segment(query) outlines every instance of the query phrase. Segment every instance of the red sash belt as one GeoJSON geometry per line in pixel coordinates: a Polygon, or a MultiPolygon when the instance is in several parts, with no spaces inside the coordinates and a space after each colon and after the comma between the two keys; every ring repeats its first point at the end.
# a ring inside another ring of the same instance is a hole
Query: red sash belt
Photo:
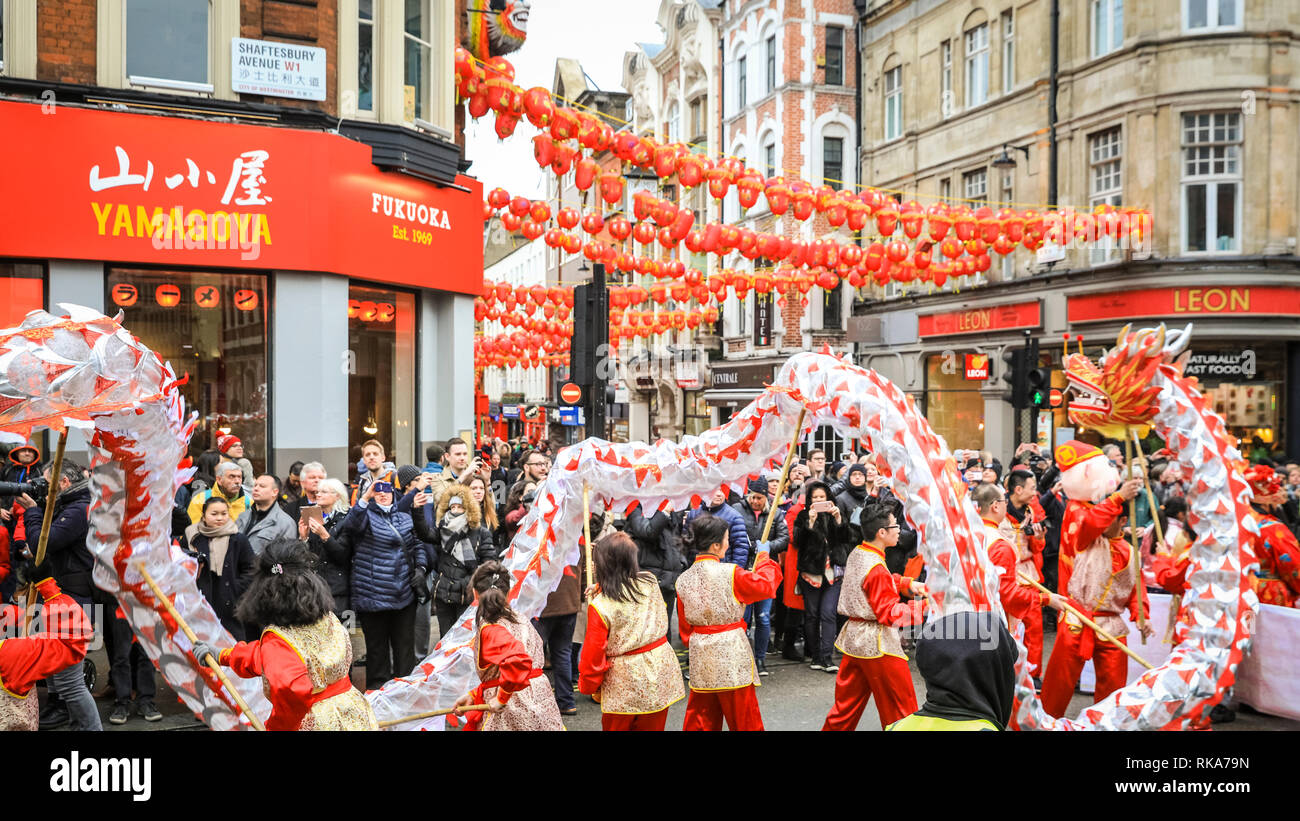
{"type": "Polygon", "coordinates": [[[344,694],[352,689],[352,683],[349,677],[346,676],[334,682],[318,693],[314,693],[310,696],[309,705],[313,705],[333,697],[344,694]]]}
{"type": "MultiPolygon", "coordinates": [[[[1093,658],[1099,637],[1088,625],[1084,624],[1080,635],[1079,648],[1079,655],[1082,660],[1089,660],[1093,658]]],[[[1074,598],[1068,598],[1069,603],[1087,617],[1095,622],[1098,616],[1120,616],[1119,612],[1101,611],[1092,611],[1085,607],[1074,598]]]]}
{"type": "MultiPolygon", "coordinates": [[[[500,676],[498,676],[482,683],[480,692],[484,692],[491,688],[499,688],[502,682],[500,676]]],[[[533,668],[526,679],[530,680],[544,675],[544,670],[540,668],[533,668]]]]}
{"type": "Polygon", "coordinates": [[[658,647],[662,646],[668,642],[667,636],[665,635],[650,643],[624,653],[608,656],[611,658],[623,657],[641,654],[648,652],[658,647]]]}
{"type": "Polygon", "coordinates": [[[691,633],[710,634],[716,634],[725,632],[736,629],[744,630],[746,626],[744,620],[722,625],[706,625],[696,626],[692,625],[691,633]]]}

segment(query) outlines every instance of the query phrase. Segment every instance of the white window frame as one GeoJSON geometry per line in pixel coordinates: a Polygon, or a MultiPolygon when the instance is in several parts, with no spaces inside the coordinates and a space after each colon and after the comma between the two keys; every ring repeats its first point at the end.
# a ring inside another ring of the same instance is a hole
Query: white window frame
{"type": "Polygon", "coordinates": [[[748,70],[747,53],[737,57],[737,111],[741,111],[745,109],[748,103],[748,70]]]}
{"type": "Polygon", "coordinates": [[[848,141],[842,134],[828,134],[823,132],[821,136],[822,151],[821,156],[821,176],[822,184],[830,185],[838,190],[851,188],[851,183],[845,179],[848,175],[845,155],[848,145],[848,141]],[[828,178],[827,173],[826,153],[825,148],[829,140],[839,140],[839,170],[836,178],[828,178]]]}
{"type": "Polygon", "coordinates": [[[127,7],[123,0],[99,0],[97,7],[97,83],[105,87],[154,89],[181,95],[235,99],[230,76],[230,38],[239,36],[239,0],[208,0],[208,82],[202,83],[127,74],[127,7]],[[234,30],[229,29],[233,10],[234,30]]]}
{"type": "Polygon", "coordinates": [[[940,46],[941,76],[941,94],[940,109],[942,118],[946,119],[952,115],[956,109],[953,88],[952,40],[943,40],[940,46]]]}
{"type": "Polygon", "coordinates": [[[778,85],[779,63],[777,55],[777,42],[776,33],[771,33],[764,39],[765,49],[765,67],[766,93],[771,94],[778,85]]]}
{"type": "MultiPolygon", "coordinates": [[[[764,172],[767,177],[777,176],[780,172],[776,155],[776,142],[773,136],[762,146],[763,154],[763,162],[764,172]]],[[[765,197],[761,202],[766,202],[765,197]]]]}
{"type": "Polygon", "coordinates": [[[667,120],[667,142],[674,143],[681,141],[681,124],[680,107],[676,101],[669,105],[667,120]]]}
{"type": "Polygon", "coordinates": [[[1205,256],[1239,254],[1243,245],[1242,224],[1244,174],[1242,168],[1244,157],[1244,123],[1238,111],[1187,111],[1180,113],[1180,221],[1182,237],[1182,253],[1189,256],[1205,256]],[[1218,249],[1218,236],[1210,236],[1210,229],[1217,224],[1218,186],[1228,184],[1235,185],[1233,240],[1234,248],[1218,249]],[[1205,184],[1205,229],[1208,248],[1202,251],[1189,250],[1189,219],[1187,198],[1189,187],[1205,184]],[[1208,146],[1212,149],[1209,159],[1212,169],[1207,173],[1188,173],[1188,149],[1208,146]],[[1211,140],[1189,144],[1187,117],[1208,116],[1211,140]],[[1214,141],[1213,134],[1217,117],[1225,117],[1224,123],[1235,122],[1237,135],[1235,140],[1214,141]],[[1225,150],[1221,157],[1216,157],[1213,152],[1218,146],[1237,151],[1225,150]],[[1225,170],[1216,173],[1212,165],[1221,160],[1225,170]],[[1236,171],[1227,171],[1228,166],[1235,162],[1236,171]]]}
{"type": "Polygon", "coordinates": [[[416,43],[428,50],[429,57],[426,75],[423,79],[427,84],[427,110],[422,115],[419,110],[420,104],[419,93],[417,87],[414,118],[406,122],[428,121],[436,104],[432,68],[436,52],[435,48],[436,32],[436,15],[432,0],[419,0],[423,5],[423,11],[427,16],[429,23],[429,37],[427,41],[407,31],[404,18],[402,29],[402,49],[401,53],[403,93],[406,82],[406,48],[408,41],[416,43]]]}
{"type": "Polygon", "coordinates": [[[964,67],[965,71],[965,104],[967,108],[974,108],[987,102],[989,98],[989,27],[986,21],[974,27],[964,33],[965,57],[964,67]]]}
{"type": "Polygon", "coordinates": [[[1122,194],[1123,154],[1123,135],[1121,125],[1090,133],[1087,137],[1089,178],[1090,205],[1118,205],[1122,194]],[[1113,184],[1099,185],[1099,179],[1113,180],[1113,184]]]}
{"type": "Polygon", "coordinates": [[[1199,0],[1182,0],[1182,15],[1183,31],[1191,33],[1210,33],[1224,31],[1237,31],[1243,28],[1244,5],[1243,0],[1205,0],[1207,26],[1193,28],[1190,24],[1190,7],[1192,2],[1199,2],[1199,0]],[[1227,5],[1234,9],[1236,23],[1231,25],[1222,25],[1217,22],[1221,18],[1221,9],[1227,5]],[[1212,20],[1216,22],[1208,23],[1212,20]]]}
{"type": "MultiPolygon", "coordinates": [[[[354,114],[374,118],[376,105],[379,94],[378,83],[381,54],[378,33],[378,14],[375,7],[378,3],[372,1],[370,21],[361,21],[358,0],[350,0],[355,6],[356,12],[349,23],[356,40],[351,47],[351,76],[354,83],[354,97],[356,101],[354,114]],[[371,37],[371,93],[370,108],[360,108],[360,30],[363,25],[369,25],[371,37]]],[[[340,55],[342,52],[342,46],[340,42],[340,55]]]]}
{"type": "Polygon", "coordinates": [[[963,173],[962,180],[963,199],[969,202],[987,202],[988,196],[987,179],[988,175],[987,168],[981,167],[963,173]]]}
{"type": "Polygon", "coordinates": [[[1002,43],[1002,89],[1004,94],[1010,93],[1015,88],[1015,66],[1014,13],[1012,9],[1008,9],[1001,14],[1002,43]]]}
{"type": "Polygon", "coordinates": [[[1091,58],[1097,58],[1118,50],[1123,44],[1124,35],[1123,0],[1089,0],[1089,16],[1090,20],[1089,39],[1089,51],[1091,58]],[[1098,36],[1104,28],[1104,47],[1099,47],[1098,36]]]}
{"type": "Polygon", "coordinates": [[[886,70],[883,74],[882,86],[884,90],[884,140],[888,141],[896,139],[902,135],[902,117],[903,91],[901,79],[901,65],[886,70]]]}
{"type": "Polygon", "coordinates": [[[952,199],[952,187],[951,178],[946,177],[939,180],[939,199],[946,204],[950,204],[952,199]]]}

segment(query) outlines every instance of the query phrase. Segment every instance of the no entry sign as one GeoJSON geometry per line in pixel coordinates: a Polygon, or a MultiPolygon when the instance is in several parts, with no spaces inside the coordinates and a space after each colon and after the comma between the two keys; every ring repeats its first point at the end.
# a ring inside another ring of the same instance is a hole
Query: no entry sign
{"type": "Polygon", "coordinates": [[[572,404],[576,404],[581,400],[582,394],[581,388],[577,385],[573,383],[567,383],[560,389],[560,397],[565,403],[572,404]]]}

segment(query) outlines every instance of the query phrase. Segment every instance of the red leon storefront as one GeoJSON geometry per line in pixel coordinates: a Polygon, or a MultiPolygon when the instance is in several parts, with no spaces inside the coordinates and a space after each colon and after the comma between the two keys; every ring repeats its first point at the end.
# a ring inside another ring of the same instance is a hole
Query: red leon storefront
{"type": "Polygon", "coordinates": [[[326,132],[16,102],[0,102],[0,127],[8,147],[0,214],[0,293],[8,326],[50,301],[73,302],[124,314],[126,327],[191,377],[185,398],[201,416],[195,451],[209,447],[226,430],[243,439],[256,468],[315,446],[331,453],[334,474],[363,439],[378,438],[399,462],[423,462],[419,443],[472,428],[472,388],[445,430],[430,431],[428,397],[421,395],[417,374],[439,373],[439,363],[421,361],[419,339],[441,343],[436,359],[460,357],[472,364],[472,321],[458,339],[459,322],[433,323],[469,305],[482,282],[481,185],[466,176],[442,185],[373,165],[371,146],[326,132]],[[277,403],[325,407],[278,431],[267,417],[277,403]]]}
{"type": "Polygon", "coordinates": [[[985,449],[987,443],[985,434],[988,400],[981,391],[999,371],[991,363],[987,353],[977,351],[975,346],[983,346],[992,337],[1018,336],[1025,330],[1036,330],[1042,326],[1042,307],[1039,299],[1021,302],[918,315],[918,337],[927,349],[942,349],[925,355],[925,392],[923,405],[927,419],[936,432],[943,436],[951,448],[985,449]]]}
{"type": "Polygon", "coordinates": [[[1090,347],[1094,344],[1113,345],[1116,334],[1125,325],[1150,326],[1163,322],[1170,328],[1194,327],[1186,374],[1195,376],[1232,433],[1241,439],[1246,455],[1261,456],[1280,450],[1295,455],[1299,447],[1296,414],[1288,411],[1298,404],[1300,361],[1300,286],[1274,284],[1190,284],[1186,286],[1145,288],[1115,292],[1075,294],[1067,298],[1067,319],[1073,333],[1084,335],[1090,347]]]}

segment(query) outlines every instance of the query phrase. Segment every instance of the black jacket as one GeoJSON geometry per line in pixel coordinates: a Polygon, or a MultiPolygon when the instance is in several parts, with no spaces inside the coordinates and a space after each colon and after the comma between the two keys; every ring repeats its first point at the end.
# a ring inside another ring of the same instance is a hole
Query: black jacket
{"type": "MultiPolygon", "coordinates": [[[[74,484],[60,493],[56,499],[47,545],[45,561],[38,570],[39,577],[52,576],[63,591],[75,596],[90,597],[95,589],[91,575],[95,563],[86,543],[89,528],[88,513],[90,498],[89,482],[84,480],[74,484]]],[[[24,511],[24,524],[31,555],[36,556],[44,512],[44,498],[35,506],[24,511]]]]}
{"type": "Polygon", "coordinates": [[[255,570],[255,555],[247,538],[243,534],[236,533],[229,536],[221,576],[212,572],[209,565],[209,537],[197,533],[190,543],[182,536],[180,548],[201,557],[199,571],[196,581],[199,590],[212,607],[224,627],[239,641],[247,640],[245,626],[235,618],[235,608],[239,599],[251,583],[255,570]]]}
{"type": "Polygon", "coordinates": [[[798,550],[797,566],[798,572],[818,576],[823,575],[828,558],[832,565],[844,566],[849,556],[848,529],[844,523],[836,523],[830,514],[819,514],[813,526],[809,527],[809,512],[806,508],[799,511],[795,518],[791,544],[798,550]]]}
{"type": "Polygon", "coordinates": [[[307,544],[316,559],[316,573],[325,581],[336,601],[348,598],[350,594],[350,580],[353,549],[350,536],[341,526],[346,513],[336,513],[324,518],[324,524],[330,535],[329,540],[323,540],[317,534],[309,532],[307,544]]]}
{"type": "MultiPolygon", "coordinates": [[[[766,509],[757,517],[747,501],[743,500],[733,506],[742,518],[751,543],[750,566],[754,566],[754,557],[770,508],[766,509]]],[[[783,513],[778,508],[769,537],[769,552],[771,558],[779,563],[782,555],[789,545],[789,533],[783,513]]]]}
{"type": "Polygon", "coordinates": [[[412,517],[416,537],[432,546],[434,561],[430,574],[432,593],[434,601],[457,606],[468,605],[473,597],[469,587],[469,580],[475,569],[482,563],[496,558],[497,551],[495,539],[491,531],[484,526],[470,526],[460,534],[449,533],[440,524],[431,530],[423,514],[412,517]],[[457,558],[459,543],[467,539],[475,557],[474,561],[466,563],[457,558]]]}
{"type": "Polygon", "coordinates": [[[627,514],[623,530],[634,540],[638,549],[638,563],[641,569],[652,573],[657,579],[666,596],[675,589],[676,580],[687,566],[681,536],[683,513],[668,514],[660,510],[647,518],[639,503],[627,514]]]}

